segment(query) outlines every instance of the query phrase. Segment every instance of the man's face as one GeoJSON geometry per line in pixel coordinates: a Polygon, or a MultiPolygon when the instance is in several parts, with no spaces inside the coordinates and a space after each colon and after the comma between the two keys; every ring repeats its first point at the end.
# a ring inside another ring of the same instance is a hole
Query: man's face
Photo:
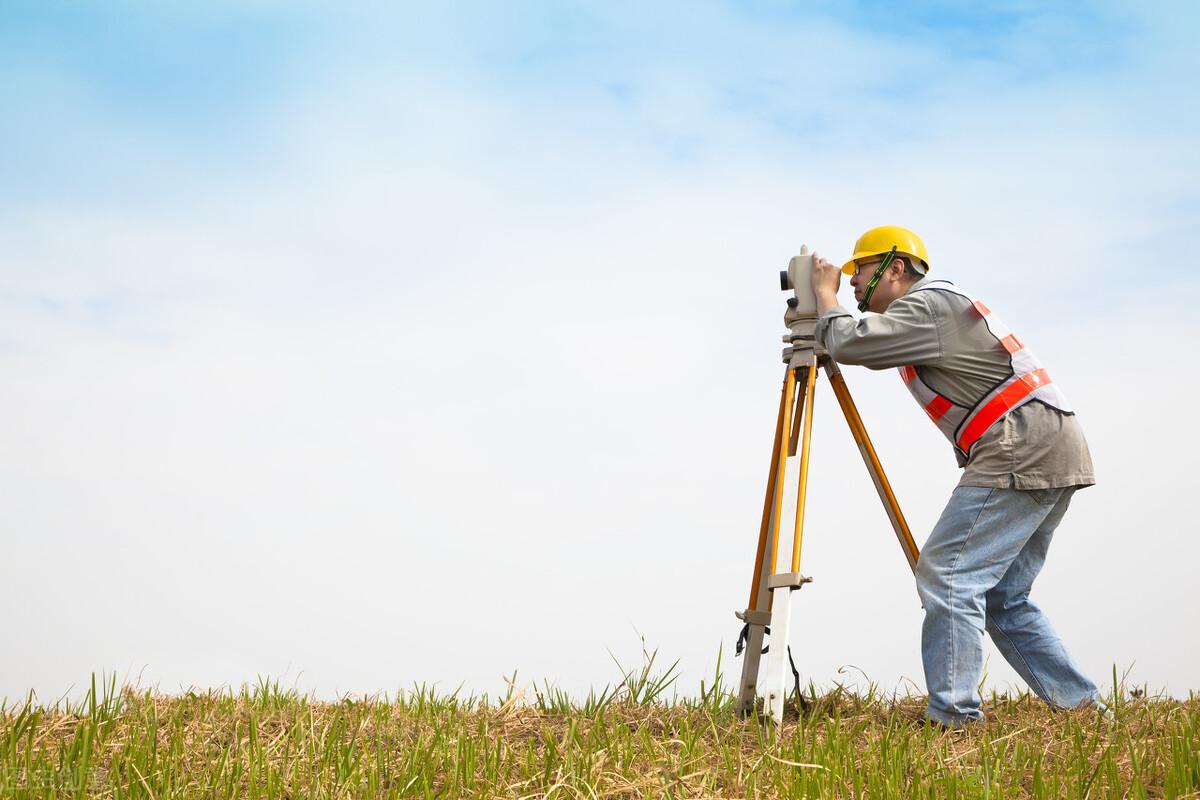
{"type": "MultiPolygon", "coordinates": [[[[876,269],[882,261],[881,257],[859,260],[856,264],[857,268],[850,279],[850,283],[853,288],[856,302],[861,302],[868,284],[876,269]]],[[[873,296],[870,310],[874,310],[875,302],[880,287],[878,286],[873,296]]]]}
{"type": "MultiPolygon", "coordinates": [[[[893,300],[903,295],[907,288],[902,279],[905,257],[894,259],[880,279],[872,295],[868,310],[877,313],[883,313],[893,300]]],[[[875,271],[883,260],[882,255],[861,260],[856,263],[857,268],[849,280],[853,288],[856,302],[860,302],[865,294],[869,283],[875,271]]]]}

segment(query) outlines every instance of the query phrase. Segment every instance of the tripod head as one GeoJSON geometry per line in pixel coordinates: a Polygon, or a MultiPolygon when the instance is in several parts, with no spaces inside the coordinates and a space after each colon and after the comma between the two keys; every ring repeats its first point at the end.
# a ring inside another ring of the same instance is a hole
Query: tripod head
{"type": "Polygon", "coordinates": [[[828,354],[815,340],[817,309],[816,299],[811,287],[813,256],[807,245],[802,245],[800,254],[790,259],[787,270],[780,272],[781,291],[792,291],[792,296],[787,299],[788,308],[784,315],[784,323],[790,332],[782,337],[784,345],[783,361],[794,368],[809,365],[815,355],[818,359],[828,354]]]}

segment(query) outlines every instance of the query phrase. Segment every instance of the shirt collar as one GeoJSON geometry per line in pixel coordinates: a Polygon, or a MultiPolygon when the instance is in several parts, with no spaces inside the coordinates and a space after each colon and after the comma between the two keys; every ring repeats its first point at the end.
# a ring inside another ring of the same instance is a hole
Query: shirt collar
{"type": "Polygon", "coordinates": [[[933,280],[927,273],[926,275],[912,285],[905,293],[907,295],[922,288],[933,280]]]}

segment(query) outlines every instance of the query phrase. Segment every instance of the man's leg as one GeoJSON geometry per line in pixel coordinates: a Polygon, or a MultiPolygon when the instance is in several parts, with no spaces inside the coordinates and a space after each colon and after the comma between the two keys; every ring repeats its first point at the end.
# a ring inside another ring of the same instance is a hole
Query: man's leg
{"type": "Polygon", "coordinates": [[[1033,494],[1046,503],[1053,503],[1050,513],[1030,538],[997,585],[986,593],[986,628],[1001,653],[1035,693],[1052,706],[1069,707],[1100,702],[1097,687],[1078,669],[1043,613],[1028,597],[1034,580],[1042,568],[1053,534],[1069,505],[1074,488],[1040,491],[1033,494]]]}
{"type": "Polygon", "coordinates": [[[922,655],[929,700],[927,716],[945,725],[959,726],[982,718],[978,682],[982,667],[982,647],[985,624],[985,594],[1000,581],[1024,546],[1052,510],[1035,501],[1033,493],[1012,489],[977,487],[957,487],[922,550],[916,572],[917,586],[926,614],[922,630],[922,655]]]}

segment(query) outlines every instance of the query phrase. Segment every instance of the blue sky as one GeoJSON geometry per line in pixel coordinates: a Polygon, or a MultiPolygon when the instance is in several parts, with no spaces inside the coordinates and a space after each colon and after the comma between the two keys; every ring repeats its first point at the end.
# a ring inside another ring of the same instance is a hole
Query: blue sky
{"type": "Polygon", "coordinates": [[[836,166],[845,187],[861,195],[882,192],[886,182],[923,183],[963,180],[953,191],[997,195],[1015,204],[1019,190],[1003,183],[1058,167],[1085,197],[1103,174],[1110,215],[1129,219],[1138,246],[1165,240],[1159,226],[1166,215],[1185,229],[1196,208],[1195,157],[1187,132],[1196,121],[1188,81],[1196,66],[1185,33],[1196,12],[1186,4],[1145,6],[1135,13],[1118,4],[967,3],[877,4],[495,4],[470,7],[362,6],[349,13],[317,5],[266,3],[166,7],[82,5],[69,9],[32,3],[7,7],[2,24],[5,107],[18,123],[0,132],[5,152],[0,200],[16,210],[37,207],[172,209],[187,218],[233,193],[265,207],[278,202],[271,188],[319,185],[311,172],[368,152],[380,181],[409,182],[414,169],[456,174],[470,194],[508,183],[519,189],[507,202],[562,209],[561,193],[620,193],[661,179],[709,182],[714,171],[768,171],[794,179],[836,166]]]}
{"type": "Polygon", "coordinates": [[[531,3],[433,7],[369,6],[348,13],[305,4],[213,4],[200,7],[96,4],[64,7],[28,3],[7,7],[2,24],[7,107],[27,124],[6,127],[6,147],[28,156],[8,162],[22,179],[10,191],[36,191],[59,167],[109,185],[137,167],[139,145],[162,157],[175,156],[240,171],[290,137],[278,118],[291,105],[330,84],[351,89],[370,76],[397,92],[417,76],[451,89],[471,89],[542,111],[545,103],[579,127],[590,125],[586,110],[600,102],[608,123],[685,155],[702,156],[704,144],[731,145],[705,130],[706,115],[732,118],[787,145],[813,142],[836,147],[842,138],[866,149],[897,134],[928,138],[927,124],[964,103],[972,115],[994,119],[986,95],[995,94],[1007,112],[1011,93],[1066,81],[1073,94],[1116,90],[1114,105],[1138,104],[1146,89],[1120,84],[1139,77],[1165,43],[1164,24],[1175,14],[1195,16],[1186,5],[1136,18],[1117,6],[1082,4],[873,3],[632,5],[531,3]],[[111,146],[129,146],[119,167],[90,165],[85,142],[90,135],[111,146]],[[693,102],[684,108],[683,130],[665,129],[651,107],[664,102],[693,102]]]}
{"type": "MultiPolygon", "coordinates": [[[[1198,235],[1194,3],[826,3],[333,5],[251,2],[184,5],[7,3],[0,17],[0,340],[0,434],[10,454],[0,472],[8,557],[30,567],[0,589],[17,658],[0,665],[0,695],[60,691],[95,668],[133,669],[168,689],[285,674],[328,695],[436,679],[490,691],[514,668],[576,688],[611,679],[605,648],[637,654],[636,627],[693,675],[706,674],[743,598],[743,525],[756,520],[782,313],[773,277],[802,242],[837,260],[867,226],[902,223],[924,235],[934,268],[988,300],[1039,351],[1082,414],[1102,481],[1080,497],[1043,595],[1097,679],[1134,660],[1150,684],[1194,689],[1200,651],[1166,631],[1175,608],[1196,609],[1185,567],[1199,556],[1179,499],[1191,492],[1178,431],[1161,416],[1131,414],[1112,377],[1115,365],[1178,405],[1200,388],[1167,344],[1200,336],[1186,305],[1198,282],[1179,254],[1198,235]],[[445,615],[473,621],[471,648],[445,626],[430,630],[427,605],[449,571],[487,588],[485,597],[447,596],[445,615]],[[1129,603],[1095,595],[1096,574],[1125,570],[1129,603]],[[509,634],[537,615],[559,636],[530,643],[509,634]],[[75,640],[46,634],[71,629],[82,606],[95,610],[90,629],[75,640]],[[707,590],[685,599],[663,575],[692,574],[707,590]],[[51,564],[65,588],[44,601],[38,569],[51,564]],[[614,592],[579,593],[569,566],[614,592]],[[1084,595],[1117,633],[1097,635],[1084,595]],[[414,629],[429,635],[428,649],[407,647],[414,629]]],[[[820,469],[810,542],[820,586],[804,629],[814,645],[807,669],[820,684],[853,662],[887,686],[916,675],[919,615],[900,561],[837,419],[819,418],[820,469]]],[[[849,377],[915,527],[931,525],[957,476],[948,453],[892,376],[855,370],[849,377]]],[[[992,681],[1015,681],[993,657],[992,681]]]]}

